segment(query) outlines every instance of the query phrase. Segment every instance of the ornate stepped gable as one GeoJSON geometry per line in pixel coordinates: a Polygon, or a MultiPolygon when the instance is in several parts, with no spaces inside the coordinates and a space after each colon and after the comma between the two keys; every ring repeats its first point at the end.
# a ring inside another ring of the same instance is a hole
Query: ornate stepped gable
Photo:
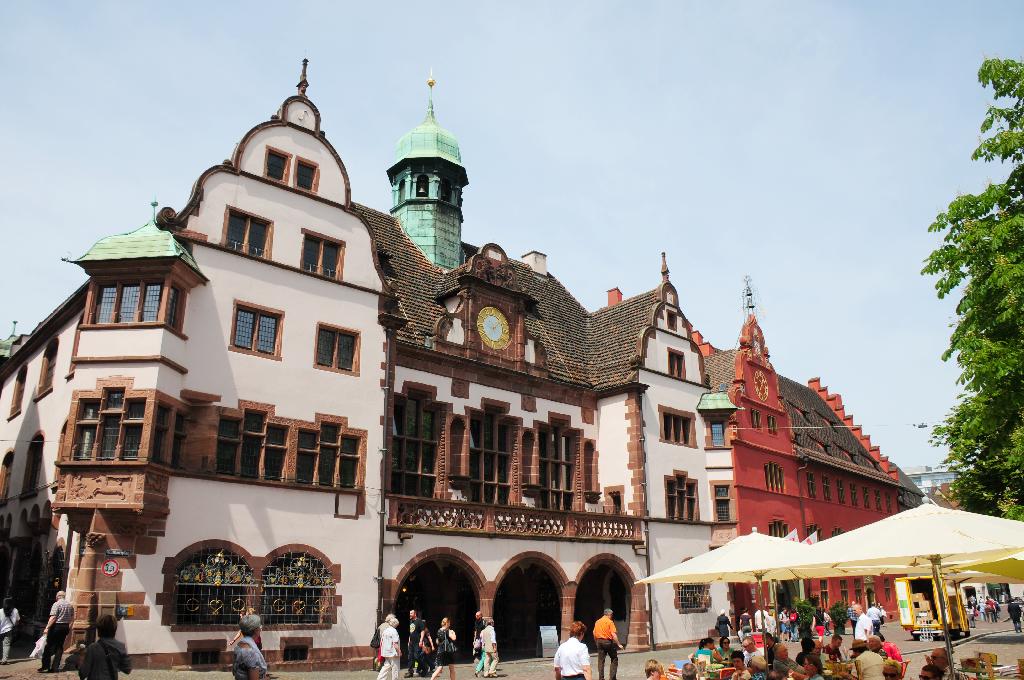
{"type": "Polygon", "coordinates": [[[542,350],[549,378],[589,389],[606,389],[628,384],[635,379],[645,331],[654,324],[654,314],[662,299],[657,288],[591,313],[552,275],[540,275],[523,262],[511,259],[500,267],[489,266],[474,246],[462,244],[468,258],[466,263],[449,271],[434,266],[411,240],[392,216],[353,202],[352,207],[370,226],[384,273],[398,300],[397,313],[408,322],[398,333],[399,341],[421,348],[447,312],[439,300],[442,295],[458,290],[460,278],[469,275],[525,297],[529,302],[525,319],[526,330],[542,350]]]}

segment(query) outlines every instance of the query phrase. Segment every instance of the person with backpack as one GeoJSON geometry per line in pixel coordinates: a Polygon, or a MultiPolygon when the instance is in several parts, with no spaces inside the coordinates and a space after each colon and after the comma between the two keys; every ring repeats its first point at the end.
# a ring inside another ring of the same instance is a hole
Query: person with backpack
{"type": "Polygon", "coordinates": [[[0,645],[2,645],[2,659],[0,659],[0,664],[4,665],[8,664],[9,654],[12,641],[17,626],[20,620],[20,615],[17,609],[13,605],[13,599],[8,597],[3,600],[3,606],[0,612],[0,645]]]}
{"type": "Polygon", "coordinates": [[[132,670],[131,661],[124,644],[114,638],[118,625],[114,616],[108,614],[99,617],[96,623],[96,630],[99,638],[86,648],[84,660],[78,671],[80,680],[117,680],[119,671],[129,675],[132,670]]]}

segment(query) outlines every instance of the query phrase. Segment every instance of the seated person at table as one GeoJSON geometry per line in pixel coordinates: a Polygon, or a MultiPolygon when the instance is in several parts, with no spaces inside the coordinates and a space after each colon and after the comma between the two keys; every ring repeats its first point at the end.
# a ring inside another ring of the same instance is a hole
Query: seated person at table
{"type": "Polygon", "coordinates": [[[829,645],[825,649],[830,661],[837,662],[847,661],[848,657],[846,651],[842,646],[843,638],[839,635],[833,635],[830,640],[829,645]]]}
{"type": "Polygon", "coordinates": [[[944,670],[936,665],[930,663],[925,665],[924,665],[919,673],[919,680],[942,680],[944,674],[944,670]]]}
{"type": "Polygon", "coordinates": [[[787,680],[787,676],[784,675],[778,671],[773,670],[768,672],[767,676],[767,680],[787,680]]]}
{"type": "Polygon", "coordinates": [[[868,649],[866,640],[855,640],[852,645],[851,652],[851,656],[854,661],[858,680],[883,680],[882,670],[883,660],[881,656],[868,649]]]}
{"type": "Polygon", "coordinates": [[[732,651],[731,646],[731,639],[727,636],[722,636],[719,640],[719,646],[713,650],[713,658],[716,663],[721,663],[726,664],[730,662],[731,655],[732,651]]]}
{"type": "Polygon", "coordinates": [[[890,659],[884,661],[882,671],[884,680],[900,680],[903,674],[903,670],[901,662],[890,659]]]}
{"type": "Polygon", "coordinates": [[[766,675],[767,663],[764,657],[759,655],[755,655],[750,660],[748,664],[748,669],[751,680],[766,680],[766,675]]]}
{"type": "MultiPolygon", "coordinates": [[[[746,671],[746,667],[745,652],[738,650],[736,650],[731,653],[730,660],[730,666],[736,672],[731,676],[737,680],[744,677],[746,671]]],[[[749,678],[749,675],[745,676],[749,678]]]]}
{"type": "Polygon", "coordinates": [[[811,638],[801,638],[800,641],[801,650],[797,655],[795,661],[798,666],[803,666],[804,660],[807,654],[814,653],[815,647],[815,641],[811,638]]]}
{"type": "Polygon", "coordinates": [[[714,644],[713,638],[707,637],[700,640],[698,647],[694,654],[691,656],[690,660],[696,663],[699,659],[704,659],[708,664],[713,660],[714,644]]]}
{"type": "Polygon", "coordinates": [[[667,677],[663,665],[655,659],[649,659],[645,664],[644,670],[645,672],[645,677],[652,680],[661,680],[667,677]]]}
{"type": "Polygon", "coordinates": [[[697,680],[697,667],[692,663],[685,663],[682,668],[679,676],[681,680],[697,680]]]}
{"type": "Polygon", "coordinates": [[[938,668],[941,672],[941,677],[945,677],[950,674],[949,661],[945,647],[936,647],[930,654],[925,657],[926,664],[932,665],[938,668]]]}
{"type": "Polygon", "coordinates": [[[885,655],[890,659],[902,662],[903,660],[902,654],[898,647],[892,642],[887,640],[880,632],[877,636],[882,644],[882,649],[885,651],[885,655]]]}
{"type": "Polygon", "coordinates": [[[774,648],[777,643],[776,639],[773,634],[765,633],[763,637],[764,639],[765,658],[770,669],[773,665],[775,658],[774,648]]]}
{"type": "Polygon", "coordinates": [[[809,653],[804,656],[803,663],[804,672],[808,675],[809,680],[824,680],[824,669],[821,657],[817,654],[809,653]]]}
{"type": "Polygon", "coordinates": [[[795,680],[806,680],[807,676],[802,667],[789,658],[789,653],[788,648],[785,643],[779,642],[774,645],[775,659],[772,665],[772,670],[779,671],[785,677],[791,674],[795,680]]]}
{"type": "Polygon", "coordinates": [[[745,664],[749,664],[751,658],[758,653],[755,640],[750,636],[743,638],[741,645],[743,649],[745,664]]]}

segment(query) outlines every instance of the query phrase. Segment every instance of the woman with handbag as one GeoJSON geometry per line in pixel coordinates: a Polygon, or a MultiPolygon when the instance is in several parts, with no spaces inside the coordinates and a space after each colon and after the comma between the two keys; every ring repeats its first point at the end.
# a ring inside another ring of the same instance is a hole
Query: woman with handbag
{"type": "Polygon", "coordinates": [[[436,636],[437,649],[436,660],[436,668],[433,673],[430,680],[435,680],[441,673],[444,667],[448,666],[449,676],[449,680],[456,680],[456,671],[454,663],[454,659],[457,649],[455,643],[456,639],[456,635],[455,631],[451,629],[449,619],[444,617],[436,636]]]}
{"type": "Polygon", "coordinates": [[[78,671],[79,677],[83,680],[117,680],[118,672],[130,674],[132,669],[131,662],[124,644],[114,638],[117,628],[117,620],[109,614],[98,617],[96,624],[98,639],[86,648],[85,657],[78,671]]]}

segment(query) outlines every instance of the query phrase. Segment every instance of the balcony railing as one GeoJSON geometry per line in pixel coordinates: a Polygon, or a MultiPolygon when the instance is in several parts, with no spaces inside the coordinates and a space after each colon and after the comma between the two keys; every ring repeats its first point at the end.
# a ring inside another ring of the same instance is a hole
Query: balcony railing
{"type": "Polygon", "coordinates": [[[580,540],[623,542],[640,542],[642,538],[639,518],[626,516],[584,512],[565,512],[517,506],[501,506],[390,495],[388,527],[413,531],[446,532],[466,533],[517,538],[551,537],[580,540]]]}

